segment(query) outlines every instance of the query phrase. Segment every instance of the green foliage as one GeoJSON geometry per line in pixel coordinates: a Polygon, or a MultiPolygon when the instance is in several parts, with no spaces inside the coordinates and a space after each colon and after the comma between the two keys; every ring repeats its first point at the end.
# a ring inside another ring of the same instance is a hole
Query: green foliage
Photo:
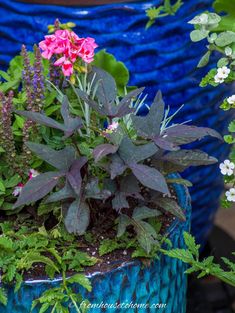
{"type": "Polygon", "coordinates": [[[127,68],[124,63],[116,60],[115,56],[109,53],[104,50],[102,50],[95,54],[95,59],[93,63],[96,67],[100,68],[108,72],[115,80],[119,94],[124,96],[126,88],[127,89],[129,89],[129,87],[127,87],[129,80],[129,72],[127,68]]]}
{"type": "Polygon", "coordinates": [[[157,7],[153,7],[146,10],[146,14],[149,19],[148,23],[146,25],[146,29],[150,28],[156,21],[159,17],[160,18],[170,15],[175,15],[183,4],[182,0],[178,0],[173,3],[174,4],[170,3],[173,1],[169,0],[164,0],[164,3],[161,5],[157,7]]]}
{"type": "MultiPolygon", "coordinates": [[[[2,282],[7,283],[16,282],[15,292],[18,291],[23,280],[24,274],[35,265],[39,264],[43,264],[47,275],[52,278],[59,274],[63,275],[63,280],[60,286],[49,290],[43,293],[40,298],[33,302],[33,308],[37,305],[41,306],[40,311],[50,307],[55,308],[55,312],[60,312],[61,307],[67,308],[68,302],[72,302],[75,306],[83,300],[81,296],[73,291],[73,284],[79,284],[90,292],[92,287],[90,281],[81,273],[76,272],[82,272],[85,266],[92,266],[99,260],[78,249],[77,239],[73,236],[68,240],[67,235],[63,228],[57,229],[60,234],[60,238],[54,238],[54,231],[47,232],[45,228],[38,228],[29,222],[29,226],[23,226],[27,223],[18,228],[18,223],[7,222],[0,224],[2,231],[0,238],[0,270],[2,274],[2,282]],[[72,276],[66,279],[66,274],[67,270],[75,272],[72,276]]],[[[5,305],[7,304],[7,295],[4,289],[0,287],[0,302],[5,305]]]]}
{"type": "Polygon", "coordinates": [[[179,249],[165,250],[161,249],[161,252],[171,257],[176,258],[190,265],[186,272],[189,274],[194,272],[198,272],[198,279],[206,275],[210,275],[214,276],[218,278],[224,282],[233,286],[235,286],[235,264],[226,258],[222,258],[223,262],[224,262],[228,269],[227,271],[222,269],[220,265],[215,263],[213,257],[209,257],[201,261],[199,259],[199,251],[200,245],[195,244],[195,239],[188,233],[184,232],[184,239],[187,249],[179,249]]]}

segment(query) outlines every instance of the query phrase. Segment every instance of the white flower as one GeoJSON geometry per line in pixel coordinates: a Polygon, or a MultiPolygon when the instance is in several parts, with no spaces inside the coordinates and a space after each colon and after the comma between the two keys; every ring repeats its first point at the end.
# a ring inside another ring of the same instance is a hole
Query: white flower
{"type": "Polygon", "coordinates": [[[228,190],[225,194],[227,198],[228,201],[235,202],[235,188],[230,188],[229,191],[228,190]]]}
{"type": "Polygon", "coordinates": [[[218,75],[219,74],[215,75],[214,80],[216,83],[223,83],[224,81],[224,79],[219,77],[218,75]]]}
{"type": "Polygon", "coordinates": [[[234,105],[235,103],[235,95],[231,95],[233,96],[227,98],[227,102],[232,105],[234,105]]]}
{"type": "Polygon", "coordinates": [[[14,192],[13,190],[12,195],[16,197],[19,196],[24,186],[22,183],[20,183],[14,188],[14,192]]]}
{"type": "Polygon", "coordinates": [[[29,172],[29,179],[31,179],[39,175],[39,172],[33,169],[30,169],[29,172]]]}
{"type": "Polygon", "coordinates": [[[222,67],[217,69],[217,75],[219,78],[226,79],[228,76],[231,70],[227,67],[225,66],[222,67]]]}
{"type": "Polygon", "coordinates": [[[220,164],[220,167],[219,165],[222,174],[225,175],[231,176],[233,173],[233,171],[235,167],[234,163],[229,160],[225,160],[224,162],[220,164]]]}
{"type": "Polygon", "coordinates": [[[118,128],[119,124],[118,122],[113,122],[113,123],[109,125],[107,129],[111,131],[114,131],[118,128]]]}

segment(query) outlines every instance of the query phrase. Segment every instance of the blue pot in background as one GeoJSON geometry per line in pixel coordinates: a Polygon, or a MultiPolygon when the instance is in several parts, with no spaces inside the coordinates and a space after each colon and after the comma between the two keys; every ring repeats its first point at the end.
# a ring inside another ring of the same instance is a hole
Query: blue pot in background
{"type": "MultiPolygon", "coordinates": [[[[84,299],[88,299],[92,305],[98,304],[114,304],[116,303],[146,305],[152,306],[151,311],[146,307],[138,308],[138,312],[131,307],[113,308],[104,310],[101,308],[91,308],[88,313],[131,313],[135,312],[142,313],[156,312],[169,313],[186,313],[186,302],[187,276],[185,272],[187,265],[178,260],[159,254],[159,259],[154,260],[149,266],[144,266],[138,261],[122,264],[122,261],[115,262],[114,267],[116,269],[107,272],[88,275],[92,284],[92,292],[87,292],[80,286],[74,284],[74,291],[81,293],[84,299]],[[153,306],[158,304],[166,304],[160,309],[153,306]]],[[[14,287],[7,286],[8,298],[8,303],[6,307],[0,305],[0,313],[29,313],[31,307],[32,301],[40,297],[43,292],[60,284],[61,279],[53,280],[37,280],[24,282],[18,293],[14,295],[14,287]]],[[[180,207],[184,210],[186,217],[186,222],[175,221],[165,230],[173,244],[173,248],[185,248],[183,240],[183,232],[190,230],[191,203],[189,194],[186,188],[181,185],[174,184],[174,188],[177,196],[180,207]]],[[[32,313],[38,313],[39,309],[34,309],[32,313]]],[[[72,307],[70,313],[76,312],[72,307]]],[[[174,175],[174,178],[179,177],[174,175]]]]}
{"type": "MultiPolygon", "coordinates": [[[[14,0],[5,0],[0,5],[0,14],[1,18],[0,25],[0,64],[4,67],[11,58],[20,51],[21,43],[27,44],[28,49],[34,43],[42,40],[47,31],[47,25],[53,23],[55,18],[59,18],[62,22],[73,21],[78,25],[75,31],[79,34],[93,36],[101,48],[105,48],[126,64],[131,74],[130,85],[146,86],[146,91],[149,95],[149,101],[153,98],[157,89],[161,89],[167,104],[171,106],[174,111],[184,104],[186,104],[178,115],[178,122],[192,121],[194,125],[211,127],[222,133],[226,132],[230,113],[226,113],[219,109],[219,105],[228,91],[223,88],[202,88],[198,86],[203,73],[197,70],[196,66],[205,49],[203,43],[195,44],[190,43],[189,33],[192,26],[186,23],[196,14],[211,8],[212,0],[194,0],[186,1],[176,16],[172,16],[159,20],[153,27],[146,31],[145,27],[146,21],[145,10],[150,7],[159,5],[159,0],[128,2],[124,3],[85,7],[73,6],[74,7],[25,3],[14,0]]],[[[192,230],[199,243],[204,243],[213,224],[214,216],[219,205],[219,198],[223,188],[223,182],[217,164],[208,167],[192,168],[183,175],[195,185],[191,190],[193,207],[192,224],[192,230]]],[[[215,140],[209,139],[197,143],[192,147],[202,149],[222,161],[228,156],[229,146],[215,140]]]]}

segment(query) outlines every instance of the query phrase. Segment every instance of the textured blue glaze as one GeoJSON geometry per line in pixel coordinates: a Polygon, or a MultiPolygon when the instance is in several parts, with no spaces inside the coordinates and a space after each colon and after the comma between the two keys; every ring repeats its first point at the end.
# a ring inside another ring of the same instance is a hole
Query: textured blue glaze
{"type": "MultiPolygon", "coordinates": [[[[228,114],[218,108],[220,102],[228,91],[221,88],[209,88],[203,89],[198,87],[199,81],[205,71],[196,71],[196,65],[205,48],[203,43],[194,44],[190,43],[189,34],[191,27],[187,22],[196,14],[211,8],[212,0],[190,0],[186,1],[175,17],[169,17],[159,20],[155,26],[146,31],[144,29],[146,22],[145,9],[159,4],[159,0],[145,1],[138,1],[133,3],[104,5],[95,7],[65,7],[61,6],[28,4],[14,0],[5,0],[0,2],[0,63],[4,67],[9,60],[19,51],[22,41],[29,48],[35,42],[39,42],[47,31],[47,25],[52,23],[57,16],[62,22],[71,21],[75,22],[78,26],[75,31],[79,34],[93,36],[101,48],[106,48],[120,60],[124,61],[131,71],[131,85],[145,86],[151,101],[157,89],[162,89],[166,102],[175,110],[185,103],[183,110],[178,114],[178,121],[192,120],[195,125],[212,127],[223,133],[227,130],[228,114]]],[[[223,188],[222,178],[219,174],[218,165],[214,165],[206,168],[192,168],[185,173],[185,177],[191,180],[195,186],[191,189],[193,202],[192,230],[198,241],[203,243],[212,225],[214,216],[219,204],[219,197],[223,188]]],[[[229,146],[213,140],[205,140],[198,143],[193,147],[201,148],[221,161],[229,154],[229,146]]]]}
{"type": "MultiPolygon", "coordinates": [[[[91,304],[107,303],[110,304],[118,302],[119,303],[148,304],[167,303],[166,308],[159,310],[138,309],[138,313],[160,312],[165,313],[186,313],[186,299],[187,279],[184,273],[187,266],[180,261],[160,254],[158,259],[152,262],[149,266],[145,267],[138,261],[133,262],[120,265],[122,262],[117,262],[119,265],[116,269],[105,273],[97,273],[87,276],[91,278],[92,288],[92,293],[86,291],[80,286],[74,284],[74,290],[82,294],[84,298],[89,299],[91,304]]],[[[50,281],[52,280],[28,281],[24,282],[19,292],[15,295],[12,287],[8,286],[8,303],[7,307],[0,306],[0,313],[29,313],[32,301],[36,299],[46,290],[56,286],[60,283],[61,279],[50,281]]],[[[174,185],[180,207],[184,210],[186,217],[186,222],[182,222],[176,221],[166,230],[174,248],[184,248],[183,237],[183,231],[189,231],[190,227],[191,203],[189,194],[186,188],[180,185],[174,185]]],[[[131,313],[136,312],[132,309],[111,309],[103,310],[97,308],[89,310],[89,313],[100,313],[104,312],[113,313],[131,313]]],[[[71,309],[70,313],[75,313],[75,310],[71,309]]],[[[37,308],[32,313],[38,313],[37,308]]],[[[172,177],[179,177],[174,175],[172,177]]]]}

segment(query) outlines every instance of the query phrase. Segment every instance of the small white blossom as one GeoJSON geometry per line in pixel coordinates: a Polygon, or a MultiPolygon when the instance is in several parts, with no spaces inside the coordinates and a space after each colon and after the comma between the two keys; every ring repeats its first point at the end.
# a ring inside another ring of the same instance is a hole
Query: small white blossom
{"type": "Polygon", "coordinates": [[[33,178],[39,175],[39,172],[33,169],[30,169],[29,174],[29,179],[33,178]]]}
{"type": "Polygon", "coordinates": [[[231,176],[233,173],[233,171],[235,167],[234,163],[229,160],[225,160],[224,162],[220,164],[220,167],[219,165],[222,174],[225,175],[231,176]]]}
{"type": "Polygon", "coordinates": [[[109,125],[107,129],[111,131],[114,131],[118,128],[119,124],[118,122],[113,122],[113,123],[109,125]]]}
{"type": "Polygon", "coordinates": [[[12,193],[12,195],[16,197],[19,196],[24,186],[22,183],[19,183],[14,189],[12,193]]]}
{"type": "Polygon", "coordinates": [[[226,66],[224,66],[222,67],[217,69],[217,76],[222,79],[226,79],[228,76],[231,70],[226,66]]]}
{"type": "Polygon", "coordinates": [[[230,188],[229,191],[228,190],[225,194],[227,198],[227,200],[231,202],[235,202],[235,188],[230,188]]]}
{"type": "Polygon", "coordinates": [[[215,75],[214,79],[215,83],[219,83],[220,84],[224,82],[224,79],[219,77],[218,75],[219,74],[215,75]]]}
{"type": "Polygon", "coordinates": [[[233,96],[227,98],[227,102],[232,105],[234,105],[235,103],[235,95],[231,95],[233,96]]]}

